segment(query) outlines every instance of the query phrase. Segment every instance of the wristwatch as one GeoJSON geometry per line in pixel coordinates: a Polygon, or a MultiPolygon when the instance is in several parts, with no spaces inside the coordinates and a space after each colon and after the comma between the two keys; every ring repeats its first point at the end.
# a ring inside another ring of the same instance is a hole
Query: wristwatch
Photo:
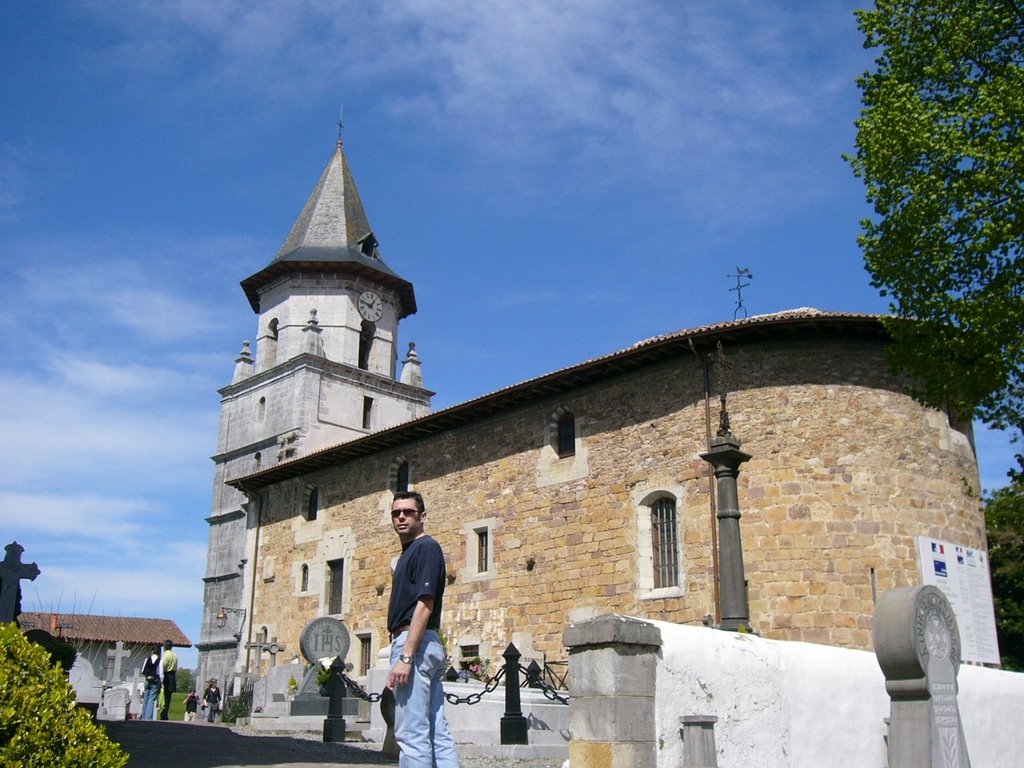
{"type": "Polygon", "coordinates": [[[413,660],[411,656],[404,654],[399,654],[399,661],[404,663],[411,664],[413,660]]]}

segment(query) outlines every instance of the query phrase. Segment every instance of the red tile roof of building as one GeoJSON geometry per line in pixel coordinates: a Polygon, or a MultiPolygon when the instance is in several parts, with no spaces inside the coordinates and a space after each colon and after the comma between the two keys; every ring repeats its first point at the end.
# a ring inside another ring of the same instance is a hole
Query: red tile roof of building
{"type": "Polygon", "coordinates": [[[22,630],[41,629],[68,640],[137,643],[161,643],[169,639],[175,647],[191,647],[192,643],[172,620],[155,618],[120,617],[82,614],[22,612],[17,620],[22,630]]]}

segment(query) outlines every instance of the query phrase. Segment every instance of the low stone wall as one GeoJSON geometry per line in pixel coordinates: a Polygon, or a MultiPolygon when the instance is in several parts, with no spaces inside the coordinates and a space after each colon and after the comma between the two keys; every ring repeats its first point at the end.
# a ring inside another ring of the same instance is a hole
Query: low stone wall
{"type": "MultiPolygon", "coordinates": [[[[659,622],[648,622],[662,634],[656,674],[657,768],[677,768],[684,765],[680,717],[700,715],[717,716],[714,733],[719,768],[757,765],[763,768],[841,765],[845,768],[878,768],[886,765],[886,723],[890,708],[884,678],[873,653],[798,642],[771,641],[751,635],[659,622]]],[[[959,707],[972,766],[1016,768],[1024,751],[1024,674],[962,665],[959,676],[959,707]]]]}

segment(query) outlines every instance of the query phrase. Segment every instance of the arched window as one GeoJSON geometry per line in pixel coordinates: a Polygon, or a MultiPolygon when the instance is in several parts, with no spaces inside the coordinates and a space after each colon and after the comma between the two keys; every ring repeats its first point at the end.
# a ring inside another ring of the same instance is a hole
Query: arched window
{"type": "Polygon", "coordinates": [[[679,548],[678,525],[675,498],[663,497],[654,501],[650,508],[650,516],[653,563],[653,584],[655,589],[679,586],[679,548]]]}
{"type": "Polygon", "coordinates": [[[402,492],[411,490],[411,465],[405,457],[399,456],[391,459],[389,467],[388,488],[393,493],[402,492]]]}
{"type": "Polygon", "coordinates": [[[267,368],[276,365],[277,347],[279,328],[279,320],[273,317],[268,323],[266,336],[263,341],[266,346],[266,352],[264,356],[267,368]]]}
{"type": "Polygon", "coordinates": [[[300,570],[300,592],[306,592],[309,588],[309,565],[303,564],[300,570]]]}
{"type": "Polygon", "coordinates": [[[254,463],[255,469],[260,470],[262,457],[260,452],[256,452],[254,455],[254,463]]]}
{"type": "Polygon", "coordinates": [[[266,411],[266,397],[260,397],[257,404],[257,409],[256,418],[258,423],[262,423],[265,419],[266,411]]]}

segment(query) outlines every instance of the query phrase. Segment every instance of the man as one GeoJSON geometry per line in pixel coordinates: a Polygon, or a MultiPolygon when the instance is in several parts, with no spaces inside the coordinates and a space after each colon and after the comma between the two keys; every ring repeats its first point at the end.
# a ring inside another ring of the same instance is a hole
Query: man
{"type": "Polygon", "coordinates": [[[172,649],[173,645],[171,640],[164,640],[164,650],[161,662],[161,666],[163,681],[163,691],[164,697],[163,704],[160,714],[160,720],[168,720],[169,709],[173,693],[176,691],[176,673],[178,662],[178,658],[172,649]]]}
{"type": "Polygon", "coordinates": [[[391,513],[393,526],[404,549],[394,570],[388,615],[388,630],[392,639],[391,654],[392,667],[386,683],[395,695],[395,737],[401,749],[399,768],[458,768],[459,763],[454,741],[444,713],[444,693],[442,685],[446,657],[439,634],[446,571],[443,553],[439,544],[424,532],[426,513],[423,497],[417,492],[398,492],[394,497],[391,513]]]}
{"type": "Polygon", "coordinates": [[[144,664],[143,671],[145,682],[143,695],[141,719],[146,720],[154,720],[156,703],[159,696],[160,686],[159,666],[160,660],[160,645],[153,645],[151,654],[147,658],[144,664]]]}

